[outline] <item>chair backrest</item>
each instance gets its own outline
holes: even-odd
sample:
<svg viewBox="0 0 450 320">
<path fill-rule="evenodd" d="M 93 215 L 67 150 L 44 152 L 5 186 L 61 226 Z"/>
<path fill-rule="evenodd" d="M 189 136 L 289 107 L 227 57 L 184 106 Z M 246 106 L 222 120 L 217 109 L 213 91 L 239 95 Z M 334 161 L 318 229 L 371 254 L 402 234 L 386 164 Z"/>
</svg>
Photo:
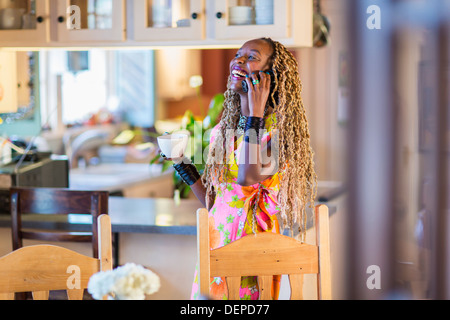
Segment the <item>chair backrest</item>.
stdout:
<svg viewBox="0 0 450 320">
<path fill-rule="evenodd" d="M 23 246 L 23 239 L 30 239 L 48 241 L 91 242 L 93 247 L 93 257 L 98 259 L 98 245 L 97 222 L 98 217 L 102 214 L 108 214 L 108 201 L 109 193 L 106 191 L 84 191 L 56 188 L 18 188 L 14 187 L 10 189 L 10 199 L 12 226 L 12 232 L 13 250 L 17 250 Z M 88 214 L 92 215 L 92 232 L 70 232 L 53 230 L 51 231 L 32 229 L 34 230 L 26 230 L 22 228 L 22 215 L 27 213 L 40 214 Z"/>
<path fill-rule="evenodd" d="M 317 274 L 317 287 L 318 299 L 326 300 L 331 299 L 331 276 L 329 234 L 329 219 L 328 206 L 320 205 L 315 208 L 316 245 L 302 243 L 292 238 L 283 235 L 266 232 L 246 236 L 218 249 L 210 250 L 208 213 L 206 209 L 199 209 L 197 213 L 199 277 L 200 294 L 205 297 L 209 297 L 209 286 L 212 277 L 225 277 L 228 289 L 228 298 L 232 300 L 239 300 L 239 290 L 242 276 L 257 276 L 261 300 L 270 300 L 273 275 L 288 275 L 291 291 L 291 300 L 303 300 L 303 274 Z"/>
<path fill-rule="evenodd" d="M 0 258 L 0 300 L 13 300 L 16 292 L 32 292 L 34 300 L 48 300 L 50 290 L 67 290 L 69 300 L 81 300 L 90 278 L 95 272 L 112 270 L 112 254 L 111 223 L 109 215 L 101 215 L 98 219 L 99 249 L 99 259 L 93 258 L 62 247 L 50 245 L 39 245 L 23 247 Z"/>
</svg>

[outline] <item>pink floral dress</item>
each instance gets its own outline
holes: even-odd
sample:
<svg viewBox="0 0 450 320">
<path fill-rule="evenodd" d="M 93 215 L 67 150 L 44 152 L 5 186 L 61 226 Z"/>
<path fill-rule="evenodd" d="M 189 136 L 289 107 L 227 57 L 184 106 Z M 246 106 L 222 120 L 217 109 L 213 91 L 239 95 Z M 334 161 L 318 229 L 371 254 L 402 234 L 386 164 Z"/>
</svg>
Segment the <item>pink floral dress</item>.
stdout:
<svg viewBox="0 0 450 320">
<path fill-rule="evenodd" d="M 222 188 L 217 188 L 214 205 L 209 212 L 210 246 L 212 250 L 228 244 L 244 236 L 257 232 L 272 232 L 279 233 L 279 226 L 276 215 L 279 211 L 277 200 L 279 185 L 279 173 L 260 183 L 247 187 L 243 187 L 237 184 L 238 168 L 237 162 L 243 143 L 243 136 L 236 140 L 234 152 L 230 152 L 230 157 L 228 175 Z M 240 293 L 240 299 L 247 300 L 257 300 L 259 296 L 257 288 L 257 277 L 242 277 Z M 210 287 L 210 299 L 227 299 L 227 288 L 225 278 L 211 278 Z M 273 114 L 266 119 L 266 133 L 262 136 L 261 143 L 262 148 L 272 138 L 272 130 L 276 116 Z M 199 299 L 198 277 L 196 269 L 192 291 L 190 299 Z M 280 276 L 274 276 L 274 281 L 272 287 L 272 298 L 277 299 L 279 294 Z M 210 142 L 212 143 L 217 135 L 218 127 L 215 127 L 211 134 Z M 253 212 L 256 205 L 256 213 Z M 252 218 L 256 215 L 256 221 Z"/>
</svg>

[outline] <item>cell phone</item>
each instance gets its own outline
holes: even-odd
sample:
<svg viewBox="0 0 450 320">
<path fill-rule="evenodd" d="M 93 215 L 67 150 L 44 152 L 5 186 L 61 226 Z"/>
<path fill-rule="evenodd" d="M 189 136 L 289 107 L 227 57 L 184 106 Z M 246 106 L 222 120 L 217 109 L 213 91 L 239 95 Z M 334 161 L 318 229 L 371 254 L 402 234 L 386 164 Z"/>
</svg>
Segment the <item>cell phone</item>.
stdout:
<svg viewBox="0 0 450 320">
<path fill-rule="evenodd" d="M 272 71 L 270 70 L 266 71 L 265 72 L 269 74 L 271 78 L 271 85 L 270 92 L 272 93 L 273 90 L 275 86 L 275 77 Z M 248 86 L 246 80 L 242 81 L 242 87 L 244 92 L 247 93 L 249 90 Z"/>
</svg>

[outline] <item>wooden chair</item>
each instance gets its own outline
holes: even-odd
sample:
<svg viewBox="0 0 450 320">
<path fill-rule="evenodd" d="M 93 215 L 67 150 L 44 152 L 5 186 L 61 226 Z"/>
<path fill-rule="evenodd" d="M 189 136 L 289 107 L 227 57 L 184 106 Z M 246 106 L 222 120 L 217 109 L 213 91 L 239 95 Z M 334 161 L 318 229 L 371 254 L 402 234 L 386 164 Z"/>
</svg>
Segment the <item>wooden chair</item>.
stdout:
<svg viewBox="0 0 450 320">
<path fill-rule="evenodd" d="M 50 290 L 67 290 L 68 300 L 81 300 L 90 278 L 95 273 L 112 269 L 111 221 L 109 215 L 101 215 L 98 219 L 98 239 L 99 255 L 98 259 L 83 255 L 76 252 L 59 246 L 47 245 L 26 246 L 12 252 L 0 259 L 0 300 L 13 300 L 15 292 L 31 292 L 34 300 L 48 300 Z"/>
<path fill-rule="evenodd" d="M 317 274 L 317 285 L 318 299 L 331 299 L 331 276 L 329 238 L 329 219 L 328 206 L 320 205 L 315 208 L 315 220 L 317 245 L 313 245 L 302 243 L 292 238 L 283 235 L 266 232 L 246 236 L 220 248 L 210 251 L 208 213 L 206 209 L 198 209 L 197 214 L 199 273 L 200 294 L 205 297 L 209 297 L 209 285 L 212 277 L 225 277 L 228 289 L 228 296 L 230 300 L 239 300 L 239 290 L 242 276 L 258 276 L 258 282 L 261 300 L 271 300 L 271 288 L 273 275 L 288 275 L 291 289 L 290 299 L 295 300 L 303 299 L 303 274 Z"/>
<path fill-rule="evenodd" d="M 13 251 L 23 247 L 23 239 L 31 239 L 45 241 L 68 242 L 92 242 L 93 250 L 93 257 L 98 259 L 98 248 L 97 219 L 102 214 L 108 214 L 108 203 L 109 193 L 106 191 L 84 191 L 55 188 L 18 188 L 14 187 L 10 189 Z M 22 215 L 27 213 L 40 214 L 92 214 L 92 232 L 74 232 L 39 230 L 26 230 L 22 228 Z"/>
</svg>

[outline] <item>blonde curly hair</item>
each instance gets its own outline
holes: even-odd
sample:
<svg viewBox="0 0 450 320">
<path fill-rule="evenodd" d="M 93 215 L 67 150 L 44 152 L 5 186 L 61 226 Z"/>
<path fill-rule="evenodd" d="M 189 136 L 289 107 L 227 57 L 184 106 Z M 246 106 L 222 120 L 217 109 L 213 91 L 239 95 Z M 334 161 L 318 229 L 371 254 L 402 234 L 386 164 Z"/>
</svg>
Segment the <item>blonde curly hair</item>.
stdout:
<svg viewBox="0 0 450 320">
<path fill-rule="evenodd" d="M 275 86 L 267 103 L 274 108 L 276 119 L 274 126 L 278 140 L 278 159 L 280 179 L 278 198 L 282 226 L 289 229 L 293 233 L 294 224 L 298 224 L 300 233 L 304 236 L 307 217 L 305 208 L 309 205 L 313 209 L 317 191 L 317 178 L 314 166 L 314 153 L 310 144 L 310 134 L 305 110 L 301 95 L 302 88 L 297 61 L 291 52 L 280 43 L 269 38 L 261 38 L 272 46 L 273 52 L 271 59 L 272 70 L 275 76 Z M 225 94 L 224 109 L 216 139 L 210 146 L 209 152 L 202 179 L 203 184 L 206 188 L 206 200 L 208 208 L 217 188 L 223 187 L 229 168 L 227 164 L 228 153 L 223 151 L 230 149 L 234 142 L 234 133 L 237 127 L 241 112 L 240 99 L 239 95 L 230 89 L 230 76 Z"/>
</svg>

